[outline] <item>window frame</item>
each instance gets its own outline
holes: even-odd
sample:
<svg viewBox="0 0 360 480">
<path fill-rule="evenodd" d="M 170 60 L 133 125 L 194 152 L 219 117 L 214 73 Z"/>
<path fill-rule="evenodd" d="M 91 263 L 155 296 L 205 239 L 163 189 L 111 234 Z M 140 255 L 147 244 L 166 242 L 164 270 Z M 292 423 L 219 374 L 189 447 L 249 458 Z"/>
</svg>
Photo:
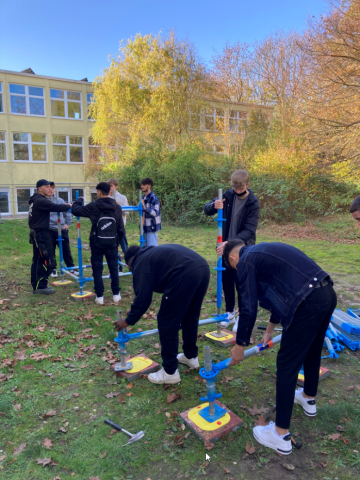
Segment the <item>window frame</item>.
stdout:
<svg viewBox="0 0 360 480">
<path fill-rule="evenodd" d="M 66 146 L 66 161 L 57 161 L 55 160 L 54 149 L 53 152 L 53 163 L 57 165 L 66 164 L 80 165 L 84 165 L 85 163 L 84 152 L 84 137 L 80 135 L 70 135 L 56 134 L 52 134 L 53 138 L 55 136 L 65 136 L 66 138 L 66 144 L 54 143 L 54 138 L 52 141 L 52 147 L 57 146 Z M 82 148 L 82 155 L 83 161 L 81 162 L 71 162 L 70 159 L 70 147 L 72 146 L 77 147 L 81 146 Z M 73 137 L 77 137 L 81 138 L 82 142 L 80 146 L 80 144 L 70 144 L 69 140 L 70 136 Z"/>
<path fill-rule="evenodd" d="M 247 117 L 248 113 L 247 111 L 233 110 L 229 110 L 229 131 L 230 133 L 245 134 L 245 128 L 244 126 L 247 122 Z M 232 130 L 230 125 L 231 121 L 232 120 L 236 120 L 236 129 Z M 236 116 L 231 116 L 231 112 L 236 112 Z M 245 116 L 241 118 L 240 114 L 245 114 Z"/>
<path fill-rule="evenodd" d="M 0 96 L 1 100 L 0 105 L 2 105 L 3 110 L 0 110 L 0 114 L 4 114 L 5 112 L 4 105 L 5 107 L 4 103 L 4 99 L 3 92 L 4 94 L 3 87 L 3 82 L 0 81 Z"/>
<path fill-rule="evenodd" d="M 205 111 L 204 118 L 204 130 L 208 132 L 218 132 L 222 133 L 224 132 L 225 124 L 225 108 L 207 107 Z M 206 118 L 210 118 L 208 117 L 212 118 L 213 129 L 207 129 L 206 126 Z M 223 130 L 218 130 L 217 125 L 217 118 L 222 119 L 223 123 Z M 219 111 L 221 110 L 223 111 L 223 115 L 218 115 L 218 111 Z M 206 113 L 212 110 L 212 114 Z"/>
<path fill-rule="evenodd" d="M 35 85 L 29 85 L 13 83 L 8 83 L 9 92 L 10 110 L 10 114 L 14 115 L 25 116 L 40 117 L 45 118 L 46 116 L 45 89 L 45 88 L 41 86 Z M 18 96 L 25 97 L 25 104 L 27 113 L 20 113 L 12 112 L 11 105 L 11 96 Z M 41 115 L 30 113 L 30 98 L 42 99 L 44 104 L 44 113 L 45 114 Z M 13 85 L 25 87 L 25 94 L 11 93 L 9 88 Z M 43 91 L 43 97 L 31 95 L 29 93 L 29 88 L 41 88 Z"/>
<path fill-rule="evenodd" d="M 89 94 L 87 91 L 86 95 L 87 103 L 87 120 L 90 121 L 95 121 L 95 119 L 89 118 L 89 107 L 91 104 L 93 100 L 93 93 L 90 92 Z M 90 103 L 88 100 L 88 95 L 91 95 L 92 97 Z"/>
<path fill-rule="evenodd" d="M 64 102 L 64 117 L 60 116 L 53 116 L 51 113 L 51 118 L 61 119 L 72 120 L 81 121 L 83 120 L 82 115 L 83 111 L 82 104 L 82 92 L 80 92 L 73 90 L 65 90 L 57 88 L 51 88 L 50 86 L 49 90 L 50 98 L 50 111 L 52 111 L 52 101 L 57 101 Z M 68 104 L 69 100 L 71 102 L 78 103 L 80 106 L 80 114 L 81 112 L 80 118 L 76 118 L 70 117 L 68 115 Z M 64 92 L 64 98 L 55 98 L 51 97 L 51 92 L 52 90 L 56 90 Z M 68 92 L 81 94 L 80 95 L 80 100 L 78 100 L 68 99 L 67 96 Z"/>
<path fill-rule="evenodd" d="M 1 216 L 6 216 L 11 215 L 11 200 L 10 189 L 8 188 L 0 188 L 0 193 L 7 193 L 8 201 L 9 208 L 7 213 L 1 212 Z"/>
<path fill-rule="evenodd" d="M 29 199 L 37 190 L 37 189 L 33 187 L 17 187 L 15 188 L 16 206 L 16 214 L 19 215 L 23 215 L 28 214 L 28 210 L 27 212 L 20 212 L 18 208 L 19 204 L 18 203 L 18 196 L 17 194 L 18 190 L 30 190 L 30 195 Z"/>
<path fill-rule="evenodd" d="M 5 154 L 6 158 L 5 159 L 1 159 L 0 157 L 0 163 L 3 163 L 8 162 L 8 158 L 7 145 L 7 140 L 6 131 L 1 130 L 0 133 L 4 133 L 5 135 L 5 139 L 3 142 L 0 138 L 0 144 L 3 143 L 4 143 L 5 147 Z"/>
<path fill-rule="evenodd" d="M 29 163 L 44 164 L 49 163 L 48 155 L 47 142 L 47 133 L 39 133 L 17 132 L 11 132 L 12 136 L 12 143 L 13 163 Z M 28 145 L 29 151 L 29 160 L 15 160 L 14 144 L 19 144 Z M 43 161 L 39 160 L 33 160 L 32 158 L 33 154 L 32 149 L 32 145 L 45 145 L 46 156 L 46 160 Z M 25 134 L 29 136 L 27 142 L 17 141 L 14 140 L 14 134 L 18 134 L 17 133 L 21 134 Z M 32 142 L 32 135 L 45 135 L 45 143 L 41 142 Z"/>
</svg>

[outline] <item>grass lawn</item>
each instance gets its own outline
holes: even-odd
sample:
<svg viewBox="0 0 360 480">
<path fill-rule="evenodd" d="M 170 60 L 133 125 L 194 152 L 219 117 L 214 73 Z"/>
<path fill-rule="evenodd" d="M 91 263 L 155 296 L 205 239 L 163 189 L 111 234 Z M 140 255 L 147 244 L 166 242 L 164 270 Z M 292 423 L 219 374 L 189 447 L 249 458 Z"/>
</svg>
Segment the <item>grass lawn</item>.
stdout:
<svg viewBox="0 0 360 480">
<path fill-rule="evenodd" d="M 31 247 L 28 243 L 28 228 L 25 220 L 5 220 L 0 226 L 0 409 L 0 477 L 5 480 L 29 480 L 80 479 L 123 480 L 198 479 L 205 476 L 214 479 L 303 479 L 348 480 L 359 477 L 360 461 L 360 354 L 346 349 L 337 360 L 323 359 L 323 366 L 331 369 L 331 376 L 320 383 L 318 399 L 318 416 L 312 420 L 305 416 L 299 406 L 294 407 L 291 431 L 304 445 L 288 457 L 281 457 L 272 451 L 261 447 L 252 438 L 252 428 L 256 419 L 247 409 L 255 404 L 269 408 L 275 404 L 276 347 L 220 374 L 216 389 L 223 394 L 222 402 L 245 421 L 240 430 L 217 442 L 209 452 L 193 434 L 183 436 L 187 433 L 177 414 L 200 404 L 200 397 L 206 394 L 205 387 L 196 370 L 185 373 L 187 367 L 179 366 L 182 382 L 174 387 L 182 397 L 170 405 L 166 400 L 171 390 L 151 384 L 144 378 L 132 383 L 115 378 L 110 369 L 109 359 L 115 353 L 113 322 L 119 307 L 125 313 L 132 301 L 131 277 L 121 278 L 122 298 L 118 308 L 113 303 L 107 279 L 104 307 L 95 306 L 93 299 L 81 302 L 74 302 L 68 295 L 78 290 L 77 284 L 57 289 L 56 294 L 48 297 L 32 296 L 30 282 Z M 259 229 L 258 241 L 283 241 L 300 248 L 329 272 L 334 280 L 340 307 L 345 311 L 349 305 L 360 306 L 360 231 L 348 215 L 298 225 L 264 225 Z M 180 243 L 195 250 L 215 266 L 216 224 L 212 227 L 182 228 L 165 225 L 159 237 L 161 243 Z M 144 352 L 156 361 L 160 361 L 157 337 L 147 337 L 129 344 L 130 354 Z M 147 434 L 140 442 L 121 448 L 128 438 L 122 433 L 111 434 L 111 428 L 103 424 L 106 417 L 133 433 L 143 430 Z M 155 294 L 148 318 L 143 318 L 132 330 L 156 328 L 156 313 L 161 297 Z M 215 296 L 216 288 L 214 272 L 202 311 L 202 319 L 216 312 Z M 84 261 L 89 262 L 90 253 L 87 243 L 89 223 L 83 220 Z M 229 356 L 228 350 L 211 345 L 214 360 L 221 360 Z M 137 225 L 130 223 L 127 227 L 129 244 L 138 241 Z M 269 314 L 260 309 L 257 324 L 266 325 Z M 203 348 L 208 342 L 199 337 L 199 358 L 203 362 Z M 72 225 L 70 235 L 74 248 L 76 243 L 76 228 Z M 255 447 L 255 453 L 248 455 L 245 449 L 247 443 Z M 258 344 L 262 335 L 254 329 L 253 339 Z M 340 433 L 340 440 L 331 440 L 329 435 Z M 204 460 L 206 452 L 211 457 L 210 464 Z M 202 326 L 200 334 L 210 330 Z"/>
</svg>

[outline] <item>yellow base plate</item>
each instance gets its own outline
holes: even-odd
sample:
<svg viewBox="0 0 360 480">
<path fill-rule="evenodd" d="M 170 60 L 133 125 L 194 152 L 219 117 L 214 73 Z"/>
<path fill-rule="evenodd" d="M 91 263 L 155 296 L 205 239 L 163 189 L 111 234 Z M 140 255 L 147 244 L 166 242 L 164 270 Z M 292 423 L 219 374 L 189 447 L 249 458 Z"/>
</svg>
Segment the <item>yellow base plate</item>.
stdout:
<svg viewBox="0 0 360 480">
<path fill-rule="evenodd" d="M 83 292 L 83 293 L 81 296 L 79 293 L 75 293 L 71 294 L 71 297 L 76 298 L 85 298 L 91 296 L 93 296 L 96 295 L 92 292 L 86 291 L 88 292 Z"/>
<path fill-rule="evenodd" d="M 57 286 L 63 286 L 68 285 L 74 283 L 71 281 L 65 280 L 63 281 L 57 281 L 51 282 L 52 285 Z"/>
<path fill-rule="evenodd" d="M 298 376 L 298 380 L 304 381 L 304 375 L 303 375 L 299 373 Z M 320 367 L 319 374 L 321 375 L 322 372 L 321 369 Z"/>
<path fill-rule="evenodd" d="M 211 339 L 219 341 L 227 340 L 231 340 L 235 336 L 231 334 L 228 334 L 222 337 L 218 337 L 211 335 L 214 333 L 216 333 L 216 331 L 212 332 L 210 332 L 205 334 L 205 336 Z"/>
<path fill-rule="evenodd" d="M 205 431 L 213 431 L 218 429 L 229 423 L 230 419 L 230 415 L 227 413 L 220 419 L 212 423 L 208 422 L 202 417 L 199 415 L 199 411 L 207 407 L 209 404 L 208 402 L 196 407 L 189 411 L 188 417 L 194 424 L 200 428 Z"/>
<path fill-rule="evenodd" d="M 135 357 L 127 360 L 128 362 L 132 362 L 133 366 L 131 369 L 126 371 L 126 373 L 136 373 L 145 369 L 152 365 L 153 361 L 151 359 L 142 357 Z"/>
</svg>

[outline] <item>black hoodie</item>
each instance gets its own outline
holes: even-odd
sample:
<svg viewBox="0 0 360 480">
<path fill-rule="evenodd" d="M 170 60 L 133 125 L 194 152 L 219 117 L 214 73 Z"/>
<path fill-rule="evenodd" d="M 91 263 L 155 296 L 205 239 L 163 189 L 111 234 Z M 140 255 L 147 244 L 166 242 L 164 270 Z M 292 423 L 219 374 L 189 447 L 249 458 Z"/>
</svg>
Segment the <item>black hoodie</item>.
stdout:
<svg viewBox="0 0 360 480">
<path fill-rule="evenodd" d="M 258 199 L 249 188 L 249 194 L 241 215 L 241 218 L 237 230 L 237 234 L 235 238 L 243 241 L 247 245 L 251 245 L 255 244 L 256 238 L 256 230 L 258 225 L 260 210 L 260 205 Z M 232 216 L 233 201 L 235 193 L 233 189 L 230 189 L 223 193 L 223 198 L 225 201 L 223 207 L 223 218 L 226 219 L 223 228 L 223 241 L 227 241 L 230 229 L 230 224 Z M 214 208 L 216 197 L 204 206 L 204 213 L 209 216 L 217 214 L 217 210 Z"/>
<path fill-rule="evenodd" d="M 50 199 L 39 193 L 36 193 L 30 197 L 29 204 L 29 216 L 28 221 L 30 229 L 37 230 L 49 230 L 50 216 L 50 212 L 62 212 L 70 210 L 71 206 L 67 204 L 54 204 Z"/>
<path fill-rule="evenodd" d="M 194 269 L 205 266 L 209 268 L 208 263 L 204 258 L 192 250 L 183 246 L 174 244 L 167 244 L 169 245 L 152 246 L 141 248 L 134 256 L 131 263 L 131 268 L 133 275 L 133 280 L 134 292 L 136 296 L 131 306 L 131 309 L 127 316 L 126 321 L 129 325 L 134 325 L 142 316 L 147 310 L 151 304 L 153 292 L 164 293 L 165 288 L 169 285 L 172 279 L 179 279 L 193 271 Z"/>
<path fill-rule="evenodd" d="M 108 214 L 108 216 L 115 218 L 117 227 L 117 239 L 118 237 L 117 246 L 124 236 L 125 232 L 121 206 L 117 204 L 115 200 L 109 197 L 100 198 L 95 201 L 91 202 L 85 206 L 83 206 L 84 199 L 81 197 L 72 204 L 72 213 L 76 216 L 89 218 L 92 222 L 92 226 L 90 234 L 90 246 L 95 246 L 95 240 L 94 240 L 96 225 L 98 220 L 103 213 Z"/>
</svg>

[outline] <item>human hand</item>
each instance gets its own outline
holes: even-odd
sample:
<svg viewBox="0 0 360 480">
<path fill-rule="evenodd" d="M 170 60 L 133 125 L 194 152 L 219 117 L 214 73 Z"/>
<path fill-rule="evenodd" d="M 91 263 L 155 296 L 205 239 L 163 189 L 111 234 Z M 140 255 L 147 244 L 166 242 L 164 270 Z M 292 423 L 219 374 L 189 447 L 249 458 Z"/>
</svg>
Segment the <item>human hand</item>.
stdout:
<svg viewBox="0 0 360 480">
<path fill-rule="evenodd" d="M 216 248 L 216 252 L 218 255 L 222 255 L 223 253 L 224 246 L 227 245 L 225 244 L 229 242 L 226 241 L 222 243 Z"/>
<path fill-rule="evenodd" d="M 125 319 L 121 319 L 114 322 L 114 329 L 118 331 L 120 331 L 127 328 L 129 326 Z"/>
<path fill-rule="evenodd" d="M 145 209 L 145 202 L 143 198 L 141 201 L 143 209 Z"/>
<path fill-rule="evenodd" d="M 275 326 L 276 325 L 269 322 L 268 326 L 266 330 L 262 339 L 263 347 L 265 347 L 268 341 L 272 339 L 274 332 Z"/>
<path fill-rule="evenodd" d="M 68 225 L 64 224 L 62 227 L 62 230 L 68 230 L 69 226 L 68 228 Z"/>
<path fill-rule="evenodd" d="M 225 200 L 224 198 L 221 202 L 221 200 L 217 199 L 218 200 L 215 200 L 214 208 L 218 210 L 219 209 L 223 209 L 223 204 L 225 201 Z"/>
<path fill-rule="evenodd" d="M 231 366 L 237 365 L 239 363 L 244 360 L 244 347 L 236 344 L 234 348 L 231 351 L 231 358 L 232 358 L 230 367 Z"/>
</svg>

